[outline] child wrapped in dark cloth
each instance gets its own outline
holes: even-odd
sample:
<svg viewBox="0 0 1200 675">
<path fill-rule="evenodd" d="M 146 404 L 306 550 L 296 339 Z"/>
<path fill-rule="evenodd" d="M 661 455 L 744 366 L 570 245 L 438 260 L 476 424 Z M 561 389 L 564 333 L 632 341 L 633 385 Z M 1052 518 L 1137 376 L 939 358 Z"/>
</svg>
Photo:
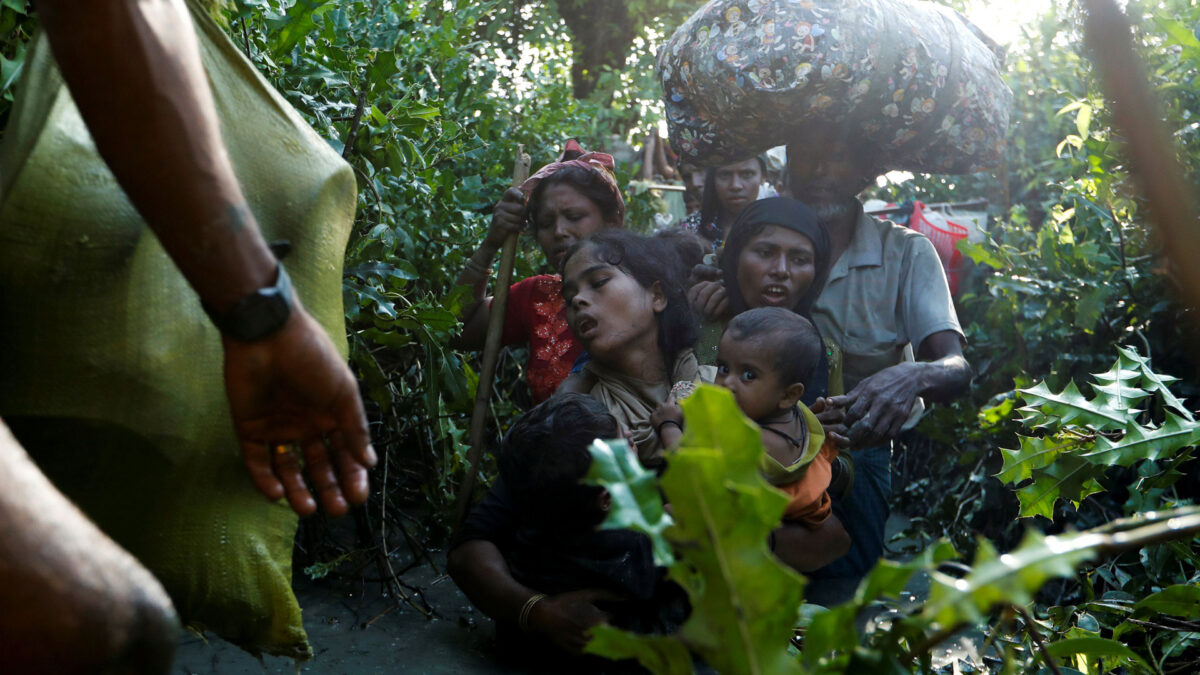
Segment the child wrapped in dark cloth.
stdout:
<svg viewBox="0 0 1200 675">
<path fill-rule="evenodd" d="M 614 417 L 594 398 L 579 394 L 561 394 L 541 404 L 519 419 L 506 435 L 499 452 L 500 477 L 470 514 L 457 536 L 449 554 L 449 570 L 458 585 L 477 607 L 496 621 L 498 641 L 507 648 L 526 647 L 543 654 L 549 651 L 562 659 L 562 651 L 539 649 L 548 642 L 567 652 L 578 652 L 587 641 L 586 630 L 601 621 L 638 633 L 655 634 L 674 632 L 691 612 L 683 589 L 665 578 L 665 569 L 655 565 L 647 536 L 628 530 L 597 529 L 612 502 L 605 488 L 581 484 L 592 460 L 588 448 L 594 439 L 619 438 L 622 434 Z"/>
</svg>

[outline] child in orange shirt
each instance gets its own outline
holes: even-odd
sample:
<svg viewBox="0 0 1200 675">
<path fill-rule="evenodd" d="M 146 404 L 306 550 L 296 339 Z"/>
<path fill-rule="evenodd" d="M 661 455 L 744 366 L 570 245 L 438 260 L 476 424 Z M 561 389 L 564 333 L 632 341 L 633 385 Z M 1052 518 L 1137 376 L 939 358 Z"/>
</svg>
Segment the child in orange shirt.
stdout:
<svg viewBox="0 0 1200 675">
<path fill-rule="evenodd" d="M 731 390 L 741 411 L 761 428 L 765 451 L 760 465 L 766 481 L 788 494 L 789 502 L 784 514 L 784 521 L 800 524 L 811 530 L 820 527 L 831 515 L 831 499 L 827 493 L 838 452 L 815 416 L 800 400 L 818 362 L 823 343 L 812 323 L 800 315 L 782 308 L 755 308 L 737 315 L 729 323 L 719 342 L 715 384 Z M 652 420 L 666 446 L 677 444 L 682 432 L 682 413 L 673 398 L 658 407 Z"/>
</svg>

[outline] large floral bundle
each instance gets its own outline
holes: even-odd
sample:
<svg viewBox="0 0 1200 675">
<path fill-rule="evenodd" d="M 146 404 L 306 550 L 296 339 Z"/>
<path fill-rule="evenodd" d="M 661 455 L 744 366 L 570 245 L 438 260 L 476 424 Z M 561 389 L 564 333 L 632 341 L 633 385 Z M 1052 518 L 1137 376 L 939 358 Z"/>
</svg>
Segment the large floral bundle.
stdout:
<svg viewBox="0 0 1200 675">
<path fill-rule="evenodd" d="M 659 52 L 659 64 L 672 145 L 683 159 L 709 165 L 740 159 L 784 143 L 812 123 L 834 124 L 847 137 L 869 145 L 886 168 L 938 173 L 968 173 L 996 165 L 1003 158 L 1011 92 L 1000 77 L 1000 51 L 959 14 L 943 6 L 907 0 L 711 0 L 686 21 Z"/>
</svg>

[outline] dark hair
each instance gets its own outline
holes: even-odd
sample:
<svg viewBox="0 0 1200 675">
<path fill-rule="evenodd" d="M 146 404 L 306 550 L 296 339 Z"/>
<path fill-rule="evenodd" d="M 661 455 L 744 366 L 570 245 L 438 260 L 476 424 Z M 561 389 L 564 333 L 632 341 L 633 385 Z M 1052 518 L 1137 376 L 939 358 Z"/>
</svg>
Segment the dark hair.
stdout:
<svg viewBox="0 0 1200 675">
<path fill-rule="evenodd" d="M 540 209 L 545 190 L 552 185 L 564 184 L 574 189 L 595 204 L 606 221 L 615 218 L 620 226 L 624 224 L 625 206 L 619 195 L 609 183 L 598 173 L 599 169 L 589 169 L 578 166 L 567 166 L 542 179 L 534 188 L 528 200 L 527 217 L 530 229 L 537 230 L 536 215 Z"/>
<path fill-rule="evenodd" d="M 785 384 L 800 382 L 808 387 L 819 365 L 823 349 L 823 341 L 815 326 L 805 317 L 783 308 L 775 307 L 764 307 L 748 310 L 737 315 L 729 323 L 726 329 L 735 340 L 756 339 L 760 349 L 772 351 L 776 371 Z"/>
<path fill-rule="evenodd" d="M 716 222 L 720 209 L 720 205 L 716 191 L 716 173 L 719 167 L 707 167 L 702 197 L 700 213 L 700 221 L 702 226 L 709 225 Z M 753 157 L 758 160 L 763 179 L 767 179 L 767 160 L 764 153 Z M 739 160 L 721 165 L 725 166 L 729 164 L 738 163 L 746 160 Z"/>
<path fill-rule="evenodd" d="M 744 247 L 768 226 L 777 226 L 797 232 L 807 237 L 813 244 L 815 274 L 811 285 L 798 300 L 792 311 L 808 317 L 813 304 L 822 290 L 830 267 L 830 247 L 827 229 L 810 209 L 802 203 L 790 198 L 776 197 L 755 201 L 746 207 L 730 229 L 719 261 L 731 311 L 737 315 L 747 309 L 743 293 L 737 278 L 738 260 Z"/>
<path fill-rule="evenodd" d="M 598 400 L 583 394 L 569 393 L 555 396 L 540 404 L 518 419 L 505 435 L 499 450 L 499 471 L 512 496 L 513 503 L 524 520 L 544 529 L 565 530 L 595 527 L 605 516 L 596 506 L 596 499 L 603 488 L 581 484 L 580 480 L 586 475 L 592 461 L 588 448 L 595 439 L 620 438 L 618 422 Z"/>
<path fill-rule="evenodd" d="M 696 249 L 699 242 L 693 237 L 681 237 L 669 232 L 647 237 L 622 229 L 613 229 L 603 231 L 572 245 L 562 257 L 560 273 L 564 271 L 569 259 L 584 247 L 591 247 L 597 260 L 619 268 L 634 278 L 642 288 L 649 289 L 658 281 L 667 299 L 667 306 L 658 318 L 658 345 L 668 372 L 681 350 L 693 348 L 699 337 L 700 327 L 698 319 L 688 303 L 684 284 L 698 254 L 702 258 L 702 248 Z"/>
</svg>

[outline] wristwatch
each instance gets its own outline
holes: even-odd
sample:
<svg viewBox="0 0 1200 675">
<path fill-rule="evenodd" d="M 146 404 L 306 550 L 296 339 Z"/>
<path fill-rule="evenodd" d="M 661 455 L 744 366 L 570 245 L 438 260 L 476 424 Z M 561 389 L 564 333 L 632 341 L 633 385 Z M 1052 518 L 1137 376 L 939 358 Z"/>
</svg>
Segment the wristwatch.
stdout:
<svg viewBox="0 0 1200 675">
<path fill-rule="evenodd" d="M 244 342 L 252 342 L 265 338 L 283 327 L 290 316 L 294 299 L 294 293 L 290 279 L 282 264 L 277 264 L 277 278 L 274 285 L 258 289 L 254 292 L 239 299 L 226 312 L 218 313 L 202 302 L 204 309 L 216 327 L 224 334 L 236 340 Z"/>
</svg>

